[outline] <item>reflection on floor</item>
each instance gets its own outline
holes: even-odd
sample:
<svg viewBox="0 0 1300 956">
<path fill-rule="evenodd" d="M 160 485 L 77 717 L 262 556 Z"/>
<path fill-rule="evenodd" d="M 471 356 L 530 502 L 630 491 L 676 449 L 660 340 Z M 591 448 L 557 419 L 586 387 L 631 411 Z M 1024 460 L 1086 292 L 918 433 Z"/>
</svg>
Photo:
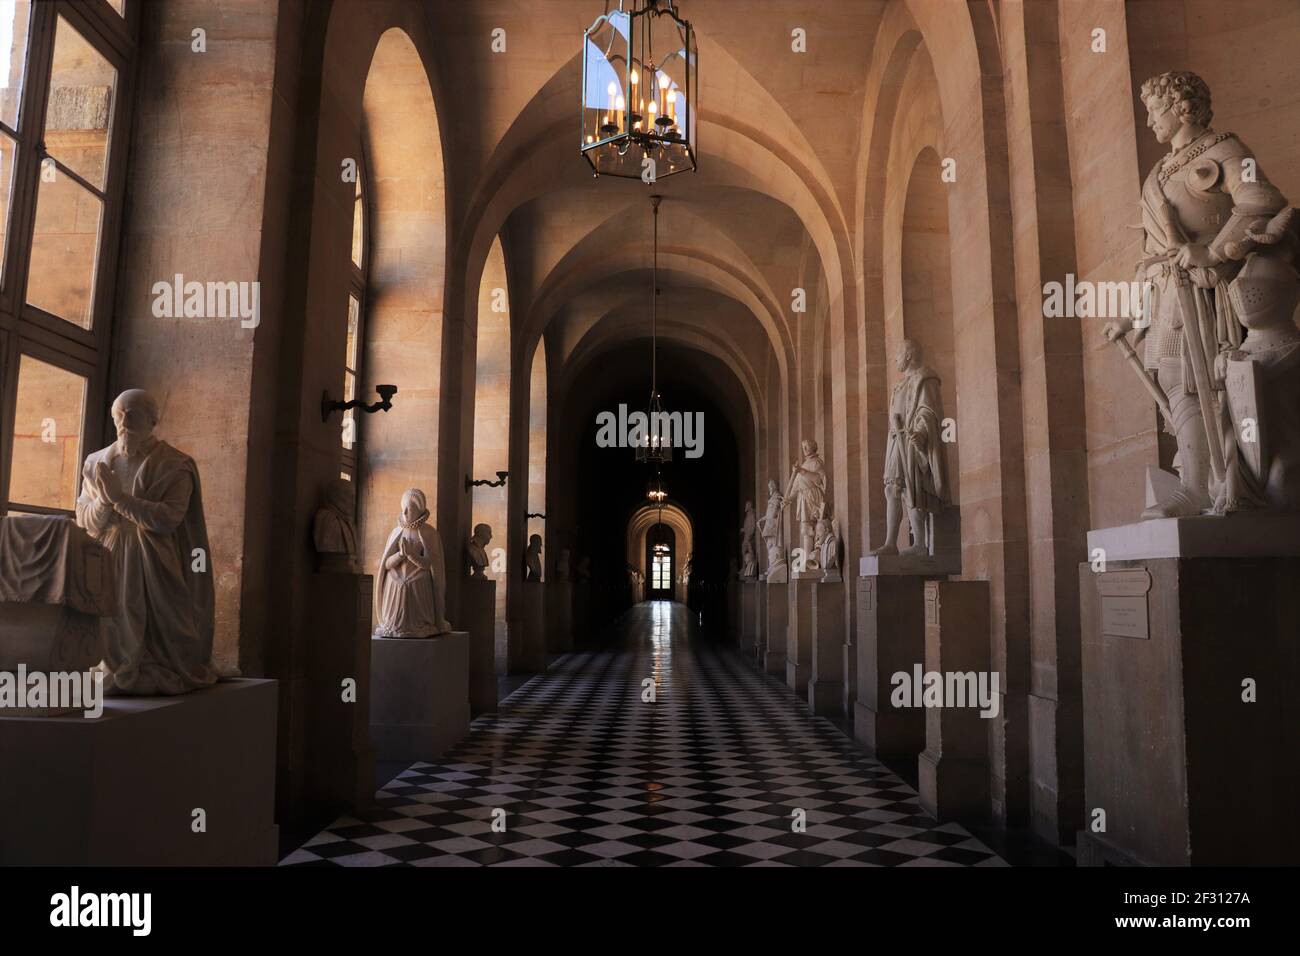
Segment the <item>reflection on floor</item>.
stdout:
<svg viewBox="0 0 1300 956">
<path fill-rule="evenodd" d="M 567 655 L 504 701 L 498 714 L 477 718 L 469 738 L 437 764 L 417 763 L 391 780 L 377 795 L 378 810 L 368 822 L 343 816 L 282 861 L 282 865 L 413 866 L 546 865 L 678 866 L 1006 865 L 986 846 L 957 824 L 939 825 L 920 811 L 915 791 L 825 720 L 811 717 L 793 693 L 745 665 L 735 654 L 687 637 L 692 626 L 682 605 L 658 602 L 639 605 L 621 621 L 615 648 Z"/>
</svg>

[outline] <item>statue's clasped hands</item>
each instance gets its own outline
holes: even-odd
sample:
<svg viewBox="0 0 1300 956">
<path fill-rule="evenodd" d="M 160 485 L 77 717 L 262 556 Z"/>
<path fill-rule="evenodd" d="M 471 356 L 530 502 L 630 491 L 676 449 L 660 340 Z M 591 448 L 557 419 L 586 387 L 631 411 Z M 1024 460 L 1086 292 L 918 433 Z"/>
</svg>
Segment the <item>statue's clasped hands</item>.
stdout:
<svg viewBox="0 0 1300 956">
<path fill-rule="evenodd" d="M 93 489 L 100 500 L 111 506 L 119 502 L 124 494 L 120 480 L 106 462 L 101 461 L 96 464 L 92 478 Z"/>
</svg>

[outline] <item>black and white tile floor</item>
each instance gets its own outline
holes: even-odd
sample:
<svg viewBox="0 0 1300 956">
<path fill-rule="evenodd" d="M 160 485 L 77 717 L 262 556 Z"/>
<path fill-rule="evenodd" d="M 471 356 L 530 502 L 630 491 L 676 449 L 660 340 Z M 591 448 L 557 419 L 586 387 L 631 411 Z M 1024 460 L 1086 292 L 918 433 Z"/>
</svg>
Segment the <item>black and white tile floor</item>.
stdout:
<svg viewBox="0 0 1300 956">
<path fill-rule="evenodd" d="M 627 639 L 620 649 L 570 654 L 503 701 L 499 713 L 477 718 L 467 739 L 437 764 L 417 763 L 393 779 L 377 794 L 377 810 L 368 821 L 344 816 L 283 859 L 282 865 L 543 866 L 1002 866 L 1004 861 L 958 824 L 940 824 L 920 811 L 916 792 L 826 721 L 810 716 L 791 691 L 751 669 L 734 654 L 687 640 L 686 612 L 682 606 L 659 602 L 637 606 L 622 622 Z M 655 701 L 643 701 L 643 681 L 655 681 Z M 504 811 L 505 832 L 493 831 L 494 811 Z M 794 826 L 798 810 L 807 821 L 804 833 Z"/>
</svg>

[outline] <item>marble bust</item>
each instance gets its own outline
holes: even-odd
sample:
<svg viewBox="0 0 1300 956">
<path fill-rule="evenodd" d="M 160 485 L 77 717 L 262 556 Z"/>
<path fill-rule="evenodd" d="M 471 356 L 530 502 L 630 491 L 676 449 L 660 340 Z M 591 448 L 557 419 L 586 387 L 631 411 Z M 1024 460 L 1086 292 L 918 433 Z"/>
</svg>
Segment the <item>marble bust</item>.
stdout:
<svg viewBox="0 0 1300 956">
<path fill-rule="evenodd" d="M 355 496 L 353 482 L 339 477 L 328 484 L 325 494 L 325 502 L 316 514 L 313 523 L 313 543 L 318 556 L 318 568 L 322 571 L 335 571 L 347 573 L 357 573 L 357 534 L 354 515 L 355 511 Z"/>
<path fill-rule="evenodd" d="M 840 534 L 837 520 L 823 517 L 818 521 L 817 532 L 819 565 L 828 581 L 838 579 L 840 566 L 839 555 Z"/>
<path fill-rule="evenodd" d="M 403 494 L 397 525 L 389 536 L 380 559 L 375 581 L 375 638 L 426 638 L 452 630 L 445 616 L 445 574 L 441 539 L 436 529 L 428 523 L 429 515 L 424 492 L 413 487 Z"/>
<path fill-rule="evenodd" d="M 742 580 L 751 580 L 757 575 L 757 562 L 756 543 L 757 519 L 753 502 L 746 500 L 744 517 L 741 529 L 741 561 L 739 574 Z"/>
<path fill-rule="evenodd" d="M 1139 325 L 1130 317 L 1109 323 L 1103 331 L 1108 340 L 1119 342 L 1134 330 L 1134 343 L 1146 341 L 1142 360 L 1136 369 L 1148 391 L 1159 397 L 1166 428 L 1177 440 L 1178 481 L 1165 481 L 1159 497 L 1141 514 L 1144 519 L 1216 514 L 1257 507 L 1294 508 L 1300 503 L 1281 489 L 1289 482 L 1280 475 L 1293 469 L 1285 458 L 1298 440 L 1293 403 L 1285 397 L 1294 376 L 1273 376 L 1270 369 L 1293 353 L 1279 343 L 1293 334 L 1296 226 L 1293 210 L 1255 161 L 1255 154 L 1232 133 L 1212 130 L 1211 94 L 1203 80 L 1192 72 L 1168 72 L 1144 81 L 1140 93 L 1154 137 L 1171 150 L 1148 174 L 1141 191 L 1143 253 L 1135 278 L 1150 290 L 1149 321 Z M 1265 469 L 1260 454 L 1268 447 L 1281 452 L 1278 476 Z M 1245 437 L 1240 426 L 1245 417 L 1258 425 L 1260 442 Z"/>
<path fill-rule="evenodd" d="M 805 438 L 801 443 L 802 458 L 794 463 L 784 498 L 783 506 L 794 505 L 794 518 L 799 522 L 800 546 L 803 552 L 806 568 L 817 568 L 819 559 L 816 544 L 816 524 L 824 514 L 827 479 L 823 460 L 818 451 L 817 442 Z"/>
<path fill-rule="evenodd" d="M 198 472 L 194 460 L 153 435 L 160 416 L 156 401 L 145 390 L 131 389 L 120 394 L 111 406 L 117 441 L 85 458 L 80 495 L 76 502 L 76 523 L 110 553 L 117 577 L 117 613 L 100 619 L 106 692 L 133 695 L 177 695 L 213 684 L 219 676 L 212 664 L 215 588 Z"/>
<path fill-rule="evenodd" d="M 542 537 L 538 534 L 534 534 L 530 536 L 525 556 L 524 580 L 538 582 L 542 581 Z"/>
<path fill-rule="evenodd" d="M 943 412 L 939 376 L 924 364 L 921 347 L 914 340 L 906 339 L 901 343 L 896 359 L 896 369 L 901 375 L 891 391 L 889 410 L 890 426 L 887 439 L 884 476 L 886 504 L 886 536 L 884 544 L 872 551 L 872 555 L 934 555 L 934 516 L 950 503 L 946 450 L 942 437 Z M 903 506 L 907 509 L 913 543 L 899 550 L 897 542 L 901 525 Z"/>
<path fill-rule="evenodd" d="M 766 581 L 777 583 L 785 581 L 787 565 L 783 542 L 783 529 L 781 517 L 784 506 L 784 499 L 779 490 L 775 480 L 769 480 L 768 484 L 769 496 L 764 515 L 758 522 L 758 530 L 764 541 L 767 559 Z"/>
<path fill-rule="evenodd" d="M 475 527 L 471 538 L 466 547 L 466 556 L 470 577 L 481 578 L 486 577 L 485 570 L 489 562 L 486 549 L 492 538 L 492 529 L 487 523 L 479 523 Z"/>
</svg>

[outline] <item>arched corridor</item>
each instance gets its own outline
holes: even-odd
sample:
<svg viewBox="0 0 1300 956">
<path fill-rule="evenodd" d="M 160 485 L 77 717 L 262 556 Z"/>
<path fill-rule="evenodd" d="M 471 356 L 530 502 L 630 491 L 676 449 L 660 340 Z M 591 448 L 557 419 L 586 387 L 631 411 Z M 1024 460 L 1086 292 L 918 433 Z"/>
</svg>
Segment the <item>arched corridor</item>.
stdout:
<svg viewBox="0 0 1300 956">
<path fill-rule="evenodd" d="M 968 896 L 878 876 L 863 897 L 887 913 L 897 896 L 924 908 L 923 925 L 948 923 L 955 898 L 1052 914 L 1086 886 L 1091 920 L 1119 917 L 1116 870 L 1145 866 L 1181 894 L 1202 866 L 1265 873 L 1300 860 L 1300 232 L 1300 0 L 0 0 L 0 868 L 193 868 L 211 892 L 157 899 L 160 920 L 229 896 L 226 873 L 256 873 L 249 918 L 282 887 L 355 878 L 342 869 L 501 865 L 1002 867 Z M 744 908 L 812 933 L 843 910 L 746 889 Z M 356 912 L 410 870 L 360 876 Z M 1183 917 L 1252 915 L 1190 907 Z"/>
<path fill-rule="evenodd" d="M 436 763 L 416 763 L 390 780 L 377 795 L 377 813 L 341 817 L 282 861 L 282 865 L 390 866 L 599 865 L 640 866 L 999 866 L 1005 862 L 957 823 L 939 824 L 920 809 L 915 791 L 824 719 L 811 716 L 787 688 L 754 672 L 733 652 L 703 640 L 683 605 L 665 600 L 641 603 L 622 619 L 607 648 L 567 655 L 502 701 L 499 713 L 477 719 L 467 739 Z M 492 832 L 492 819 L 504 810 L 505 832 Z M 652 681 L 654 700 L 647 699 L 646 681 Z"/>
</svg>

